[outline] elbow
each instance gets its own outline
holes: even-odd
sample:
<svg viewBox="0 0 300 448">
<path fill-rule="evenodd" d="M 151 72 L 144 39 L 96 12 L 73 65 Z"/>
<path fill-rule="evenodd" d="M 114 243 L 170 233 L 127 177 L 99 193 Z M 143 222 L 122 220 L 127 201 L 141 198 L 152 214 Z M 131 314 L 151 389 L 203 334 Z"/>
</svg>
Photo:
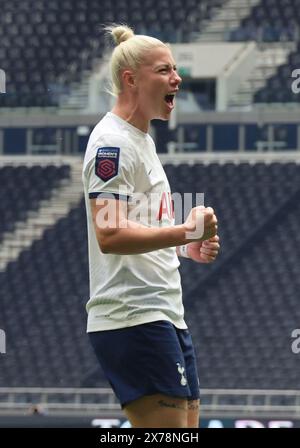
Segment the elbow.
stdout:
<svg viewBox="0 0 300 448">
<path fill-rule="evenodd" d="M 112 248 L 110 243 L 107 238 L 105 238 L 98 241 L 100 249 L 103 254 L 108 254 L 112 253 Z"/>
<path fill-rule="evenodd" d="M 99 248 L 103 254 L 111 254 L 113 250 L 114 238 L 115 240 L 116 233 L 115 229 L 107 229 L 99 231 L 99 229 L 97 229 L 95 234 L 98 244 Z"/>
<path fill-rule="evenodd" d="M 98 233 L 97 238 L 99 246 L 100 249 L 103 254 L 111 254 L 120 255 L 124 253 L 120 250 L 122 246 L 122 240 L 119 236 L 119 232 L 118 231 L 115 231 L 111 232 L 102 232 L 101 236 Z"/>
<path fill-rule="evenodd" d="M 116 248 L 118 247 L 116 237 L 116 233 L 112 233 L 112 234 L 103 235 L 102 233 L 101 237 L 98 237 L 98 242 L 100 249 L 103 254 L 115 254 L 117 253 Z"/>
</svg>

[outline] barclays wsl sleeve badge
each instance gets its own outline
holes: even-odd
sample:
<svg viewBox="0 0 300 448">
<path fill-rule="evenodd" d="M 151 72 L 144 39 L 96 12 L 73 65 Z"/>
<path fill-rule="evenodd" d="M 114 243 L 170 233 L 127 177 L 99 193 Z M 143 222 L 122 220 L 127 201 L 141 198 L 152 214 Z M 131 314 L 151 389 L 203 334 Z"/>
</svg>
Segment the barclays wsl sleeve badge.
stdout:
<svg viewBox="0 0 300 448">
<path fill-rule="evenodd" d="M 102 181 L 106 182 L 114 177 L 118 174 L 119 164 L 120 148 L 116 147 L 102 147 L 97 149 L 95 164 L 95 173 Z"/>
</svg>

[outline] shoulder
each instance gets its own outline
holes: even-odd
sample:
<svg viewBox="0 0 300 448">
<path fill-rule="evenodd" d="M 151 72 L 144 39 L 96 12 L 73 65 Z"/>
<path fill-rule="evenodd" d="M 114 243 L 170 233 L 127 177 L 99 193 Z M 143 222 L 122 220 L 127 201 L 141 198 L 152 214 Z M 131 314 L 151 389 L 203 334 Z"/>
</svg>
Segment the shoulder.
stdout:
<svg viewBox="0 0 300 448">
<path fill-rule="evenodd" d="M 138 151 L 126 137 L 113 133 L 107 133 L 107 132 L 98 136 L 87 149 L 84 162 L 84 171 L 86 171 L 100 160 L 111 159 L 117 160 L 118 165 L 133 169 L 140 163 Z"/>
<path fill-rule="evenodd" d="M 113 150 L 118 152 L 122 158 L 128 157 L 132 159 L 138 158 L 138 153 L 137 149 L 127 137 L 125 136 L 114 133 L 104 133 L 100 136 L 94 140 L 93 144 L 90 148 L 89 153 L 89 158 L 93 158 L 97 156 L 99 150 Z"/>
</svg>

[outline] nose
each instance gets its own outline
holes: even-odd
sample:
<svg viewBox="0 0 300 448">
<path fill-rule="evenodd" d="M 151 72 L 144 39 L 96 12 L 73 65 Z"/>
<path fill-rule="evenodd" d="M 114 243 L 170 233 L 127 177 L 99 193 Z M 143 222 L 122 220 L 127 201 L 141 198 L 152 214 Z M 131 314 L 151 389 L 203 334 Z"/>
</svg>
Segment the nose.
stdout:
<svg viewBox="0 0 300 448">
<path fill-rule="evenodd" d="M 182 78 L 177 74 L 179 73 L 176 73 L 177 77 L 177 82 L 179 86 L 182 82 Z"/>
<path fill-rule="evenodd" d="M 182 78 L 178 75 L 177 71 L 174 70 L 174 75 L 172 79 L 172 83 L 176 85 L 177 86 L 179 86 L 181 84 L 182 80 Z"/>
</svg>

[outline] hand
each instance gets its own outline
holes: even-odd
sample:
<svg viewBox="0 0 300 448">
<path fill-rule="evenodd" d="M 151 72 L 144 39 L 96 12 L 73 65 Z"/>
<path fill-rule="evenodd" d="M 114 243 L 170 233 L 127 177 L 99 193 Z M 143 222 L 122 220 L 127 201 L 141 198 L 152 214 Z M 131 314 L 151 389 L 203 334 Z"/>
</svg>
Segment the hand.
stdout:
<svg viewBox="0 0 300 448">
<path fill-rule="evenodd" d="M 220 240 L 218 235 L 215 236 L 207 240 L 188 243 L 187 248 L 187 255 L 193 260 L 199 263 L 212 263 L 216 258 L 218 254 L 220 247 L 219 240 Z"/>
<path fill-rule="evenodd" d="M 190 211 L 189 215 L 184 224 L 186 231 L 186 241 L 189 242 L 199 241 L 204 242 L 202 241 L 208 240 L 216 235 L 218 227 L 217 224 L 217 219 L 215 215 L 214 210 L 210 207 L 199 206 L 194 208 Z"/>
</svg>

